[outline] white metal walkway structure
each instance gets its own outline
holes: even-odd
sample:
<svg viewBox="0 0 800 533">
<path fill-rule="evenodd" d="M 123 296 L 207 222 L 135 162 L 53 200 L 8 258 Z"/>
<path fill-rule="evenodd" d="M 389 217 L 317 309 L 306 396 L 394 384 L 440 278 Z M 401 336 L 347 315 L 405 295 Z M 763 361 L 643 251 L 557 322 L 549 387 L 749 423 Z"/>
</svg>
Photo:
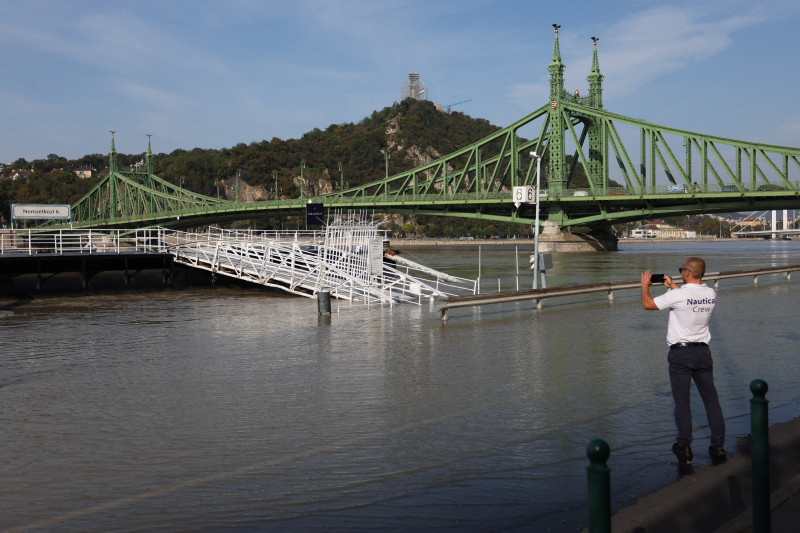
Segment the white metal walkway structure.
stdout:
<svg viewBox="0 0 800 533">
<path fill-rule="evenodd" d="M 346 221 L 340 217 L 322 233 L 289 233 L 213 230 L 203 233 L 189 233 L 162 229 L 159 240 L 175 261 L 192 267 L 309 297 L 325 291 L 335 298 L 368 304 L 421 303 L 426 300 L 477 293 L 477 281 L 448 275 L 403 259 L 396 255 L 389 260 L 395 263 L 393 267 L 384 259 L 384 240 L 375 223 L 360 222 L 354 217 Z"/>
<path fill-rule="evenodd" d="M 174 262 L 209 271 L 214 275 L 227 276 L 307 297 L 326 292 L 335 298 L 368 304 L 421 303 L 427 300 L 477 293 L 477 281 L 452 276 L 404 259 L 397 255 L 384 257 L 384 239 L 374 222 L 361 222 L 354 216 L 346 221 L 339 216 L 324 232 L 237 231 L 213 229 L 200 233 L 184 232 L 162 228 L 131 230 L 0 230 L 0 259 L 23 256 L 54 257 L 170 254 Z"/>
</svg>

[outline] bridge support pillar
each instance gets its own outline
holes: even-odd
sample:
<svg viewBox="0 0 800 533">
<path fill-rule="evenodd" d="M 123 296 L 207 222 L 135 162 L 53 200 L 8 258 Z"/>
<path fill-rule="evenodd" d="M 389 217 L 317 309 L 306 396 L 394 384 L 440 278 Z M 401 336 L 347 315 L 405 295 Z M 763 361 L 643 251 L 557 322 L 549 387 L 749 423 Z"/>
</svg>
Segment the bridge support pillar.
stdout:
<svg viewBox="0 0 800 533">
<path fill-rule="evenodd" d="M 575 234 L 561 230 L 556 222 L 548 220 L 543 223 L 543 229 L 539 239 L 539 253 L 564 252 L 609 251 L 616 251 L 618 239 L 611 232 L 603 231 L 594 231 L 589 233 Z"/>
</svg>

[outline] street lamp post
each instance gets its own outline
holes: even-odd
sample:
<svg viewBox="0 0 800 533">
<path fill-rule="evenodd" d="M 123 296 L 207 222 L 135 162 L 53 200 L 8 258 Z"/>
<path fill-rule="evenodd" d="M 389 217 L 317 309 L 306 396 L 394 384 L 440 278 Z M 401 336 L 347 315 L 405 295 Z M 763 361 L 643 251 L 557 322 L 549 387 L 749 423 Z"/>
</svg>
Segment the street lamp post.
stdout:
<svg viewBox="0 0 800 533">
<path fill-rule="evenodd" d="M 529 154 L 537 160 L 536 181 L 535 219 L 535 225 L 534 229 L 535 233 L 534 244 L 534 270 L 533 289 L 538 289 L 539 265 L 539 232 L 540 210 L 540 182 L 541 160 L 541 155 L 534 151 Z"/>
<path fill-rule="evenodd" d="M 304 171 L 305 165 L 306 163 L 304 159 L 301 162 L 301 177 L 300 194 L 300 198 L 304 198 L 304 191 L 303 191 L 305 183 L 304 178 Z"/>
<path fill-rule="evenodd" d="M 237 169 L 236 180 L 236 185 L 235 189 L 236 199 L 237 204 L 239 200 L 239 181 L 241 170 L 242 169 Z"/>
</svg>

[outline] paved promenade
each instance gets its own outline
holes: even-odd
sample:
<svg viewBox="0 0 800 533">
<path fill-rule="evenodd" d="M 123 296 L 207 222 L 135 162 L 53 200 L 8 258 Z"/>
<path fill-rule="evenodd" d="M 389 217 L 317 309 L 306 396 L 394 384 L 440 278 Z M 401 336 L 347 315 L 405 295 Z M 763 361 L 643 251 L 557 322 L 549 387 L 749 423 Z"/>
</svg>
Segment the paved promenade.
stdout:
<svg viewBox="0 0 800 533">
<path fill-rule="evenodd" d="M 752 492 L 750 452 L 750 436 L 738 439 L 737 451 L 722 465 L 692 468 L 676 482 L 654 493 L 641 498 L 633 505 L 619 511 L 612 519 L 612 532 L 650 533 L 663 532 L 735 533 L 752 531 Z M 770 429 L 770 465 L 772 533 L 793 533 L 800 530 L 800 418 L 789 422 L 774 425 Z M 697 450 L 696 455 L 705 450 Z"/>
</svg>

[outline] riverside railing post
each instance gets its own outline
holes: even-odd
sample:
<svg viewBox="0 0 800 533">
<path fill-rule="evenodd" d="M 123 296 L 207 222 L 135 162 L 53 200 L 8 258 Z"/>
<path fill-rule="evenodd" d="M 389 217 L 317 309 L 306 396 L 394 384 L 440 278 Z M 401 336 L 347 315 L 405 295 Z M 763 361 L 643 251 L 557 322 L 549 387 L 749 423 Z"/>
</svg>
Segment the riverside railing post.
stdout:
<svg viewBox="0 0 800 533">
<path fill-rule="evenodd" d="M 611 529 L 610 506 L 610 471 L 606 463 L 610 455 L 610 449 L 607 443 L 601 439 L 594 439 L 589 442 L 586 451 L 590 463 L 587 469 L 588 501 L 589 526 L 587 530 L 591 533 L 610 533 Z"/>
<path fill-rule="evenodd" d="M 539 265 L 539 235 L 540 209 L 541 159 L 541 155 L 536 152 L 530 152 L 530 156 L 536 158 L 537 162 L 536 179 L 536 186 L 535 195 L 536 193 L 535 210 L 534 239 L 534 264 L 533 289 L 538 289 Z"/>
<path fill-rule="evenodd" d="M 751 451 L 752 473 L 753 515 L 753 533 L 769 533 L 771 529 L 770 502 L 769 460 L 768 411 L 768 401 L 765 397 L 769 387 L 766 382 L 760 379 L 754 379 L 750 385 L 750 389 L 753 394 L 751 401 Z"/>
<path fill-rule="evenodd" d="M 477 288 L 477 293 L 480 294 L 481 271 L 481 252 L 482 250 L 480 245 L 479 244 L 478 255 L 478 267 Z"/>
</svg>

